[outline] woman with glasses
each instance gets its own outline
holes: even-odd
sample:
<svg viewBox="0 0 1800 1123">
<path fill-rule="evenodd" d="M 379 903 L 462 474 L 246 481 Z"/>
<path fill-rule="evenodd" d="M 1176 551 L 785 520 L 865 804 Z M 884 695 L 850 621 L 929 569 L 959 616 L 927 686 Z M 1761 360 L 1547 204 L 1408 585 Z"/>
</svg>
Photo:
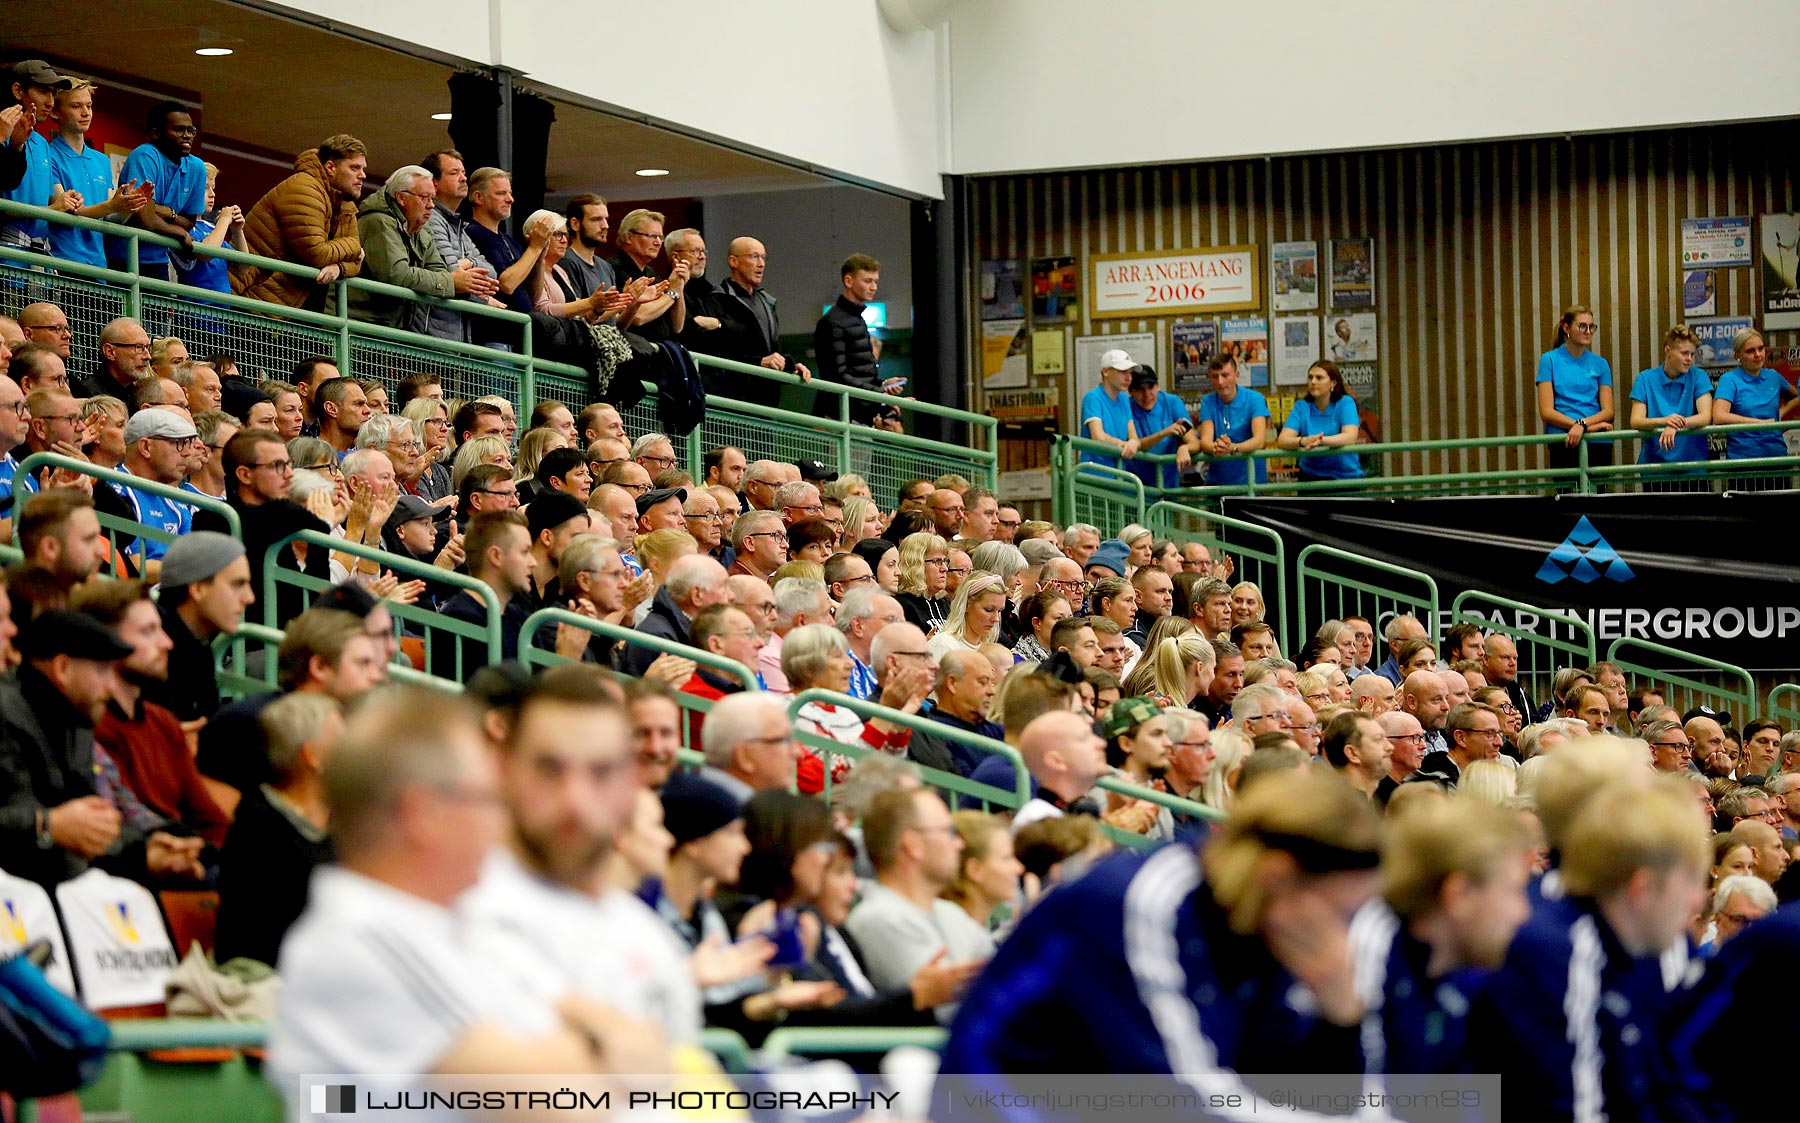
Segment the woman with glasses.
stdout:
<svg viewBox="0 0 1800 1123">
<path fill-rule="evenodd" d="M 947 583 L 948 547 L 945 540 L 933 533 L 919 531 L 900 540 L 898 558 L 898 578 L 899 592 L 897 596 L 908 621 L 930 635 L 943 625 L 946 610 L 945 589 Z"/>
<path fill-rule="evenodd" d="M 1593 350 L 1598 322 L 1593 310 L 1581 304 L 1566 308 L 1558 323 L 1555 344 L 1540 357 L 1535 380 L 1539 415 L 1546 434 L 1564 433 L 1564 442 L 1547 448 L 1550 469 L 1568 469 L 1578 467 L 1580 442 L 1588 434 L 1612 430 L 1615 413 L 1611 365 Z M 1595 441 L 1588 449 L 1589 464 L 1611 464 L 1612 444 Z"/>
<path fill-rule="evenodd" d="M 570 239 L 566 218 L 553 211 L 541 209 L 529 216 L 522 229 L 527 240 L 543 236 L 538 231 L 547 225 L 553 228 L 525 286 L 533 301 L 534 310 L 558 318 L 579 318 L 597 322 L 616 322 L 619 312 L 634 303 L 628 295 L 617 289 L 581 293 L 568 273 L 559 264 L 568 251 Z"/>
<path fill-rule="evenodd" d="M 418 397 L 408 402 L 400 414 L 412 423 L 415 435 L 422 443 L 422 456 L 425 466 L 417 484 L 417 493 L 428 501 L 435 503 L 455 494 L 452 484 L 450 467 L 443 459 L 449 444 L 449 414 L 442 398 Z"/>
<path fill-rule="evenodd" d="M 944 624 L 932 637 L 928 646 L 932 654 L 940 659 L 948 652 L 958 650 L 977 651 L 986 643 L 995 642 L 1006 607 L 1006 593 L 1002 579 L 997 575 L 976 571 L 967 578 L 958 589 L 949 606 Z"/>
</svg>

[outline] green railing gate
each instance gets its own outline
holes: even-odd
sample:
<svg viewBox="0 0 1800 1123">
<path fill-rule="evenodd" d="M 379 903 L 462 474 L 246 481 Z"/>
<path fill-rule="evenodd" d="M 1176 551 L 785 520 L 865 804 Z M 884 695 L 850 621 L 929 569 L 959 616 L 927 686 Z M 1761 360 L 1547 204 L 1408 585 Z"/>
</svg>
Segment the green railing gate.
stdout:
<svg viewBox="0 0 1800 1123">
<path fill-rule="evenodd" d="M 1269 616 L 1284 623 L 1291 620 L 1285 543 L 1278 531 L 1227 515 L 1165 500 L 1153 503 L 1146 512 L 1153 535 L 1182 543 L 1193 541 L 1205 544 L 1214 555 L 1229 554 L 1237 566 L 1231 581 L 1251 581 L 1261 590 Z M 1277 635 L 1283 651 L 1297 653 L 1304 640 L 1297 637 Z"/>
<path fill-rule="evenodd" d="M 1467 590 L 1455 597 L 1450 612 L 1452 625 L 1465 622 L 1477 624 L 1486 632 L 1506 635 L 1514 641 L 1518 654 L 1517 679 L 1529 696 L 1541 701 L 1551 698 L 1554 671 L 1564 666 L 1587 667 L 1598 661 L 1597 640 L 1592 627 L 1584 621 L 1566 613 L 1542 608 L 1479 590 Z M 1577 638 L 1567 639 L 1516 623 L 1503 623 L 1482 613 L 1470 605 L 1502 609 L 1518 614 L 1533 614 L 1539 622 L 1561 627 Z M 1520 715 L 1527 724 L 1532 715 Z"/>
<path fill-rule="evenodd" d="M 1386 619 L 1395 614 L 1412 614 L 1424 624 L 1428 635 L 1437 635 L 1439 593 L 1435 579 L 1426 573 L 1321 544 L 1311 544 L 1300 551 L 1296 565 L 1297 638 L 1303 641 L 1328 620 L 1354 615 L 1369 619 L 1377 634 L 1376 655 L 1386 658 L 1380 638 Z M 1392 588 L 1341 570 L 1345 566 L 1354 566 L 1416 586 L 1412 588 Z M 1343 564 L 1319 568 L 1314 559 Z"/>
<path fill-rule="evenodd" d="M 1613 641 L 1607 652 L 1607 659 L 1618 664 L 1635 686 L 1654 686 L 1663 693 L 1665 701 L 1683 713 L 1695 706 L 1705 704 L 1717 711 L 1731 713 L 1738 728 L 1753 716 L 1758 702 L 1754 680 L 1748 671 L 1738 666 L 1633 637 L 1622 637 Z M 1634 651 L 1659 657 L 1677 669 L 1658 668 L 1626 657 L 1620 653 Z"/>
</svg>

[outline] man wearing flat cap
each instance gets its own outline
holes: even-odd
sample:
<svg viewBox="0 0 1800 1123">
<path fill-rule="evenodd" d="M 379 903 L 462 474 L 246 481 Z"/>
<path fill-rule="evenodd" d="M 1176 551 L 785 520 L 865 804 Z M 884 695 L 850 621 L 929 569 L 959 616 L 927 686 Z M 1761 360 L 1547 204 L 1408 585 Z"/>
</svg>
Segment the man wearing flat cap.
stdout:
<svg viewBox="0 0 1800 1123">
<path fill-rule="evenodd" d="M 132 475 L 174 488 L 187 476 L 187 452 L 199 438 L 197 429 L 186 416 L 167 409 L 142 409 L 127 421 L 123 436 L 126 451 L 123 469 Z M 193 506 L 127 486 L 120 489 L 136 521 L 165 532 L 171 541 L 139 536 L 126 551 L 142 560 L 144 579 L 156 581 L 162 560 L 171 542 L 192 530 Z"/>
<path fill-rule="evenodd" d="M 91 863 L 118 875 L 148 882 L 170 877 L 203 878 L 199 857 L 203 840 L 144 830 L 125 820 L 103 790 L 95 761 L 93 725 L 104 713 L 117 663 L 134 651 L 116 632 L 84 613 L 53 608 L 36 617 L 19 640 L 24 661 L 15 678 L 0 678 L 0 868 L 48 887 L 82 874 Z"/>
<path fill-rule="evenodd" d="M 193 733 L 220 708 L 220 701 L 211 647 L 216 637 L 237 633 L 245 612 L 255 600 L 244 544 L 222 533 L 200 530 L 177 539 L 164 554 L 159 581 L 159 605 L 165 630 L 173 645 L 168 657 L 168 681 L 146 689 L 145 697 L 170 710 Z"/>
<path fill-rule="evenodd" d="M 686 530 L 686 518 L 684 508 L 688 492 L 682 488 L 664 488 L 651 490 L 637 497 L 638 533 L 646 534 L 663 529 Z"/>
</svg>

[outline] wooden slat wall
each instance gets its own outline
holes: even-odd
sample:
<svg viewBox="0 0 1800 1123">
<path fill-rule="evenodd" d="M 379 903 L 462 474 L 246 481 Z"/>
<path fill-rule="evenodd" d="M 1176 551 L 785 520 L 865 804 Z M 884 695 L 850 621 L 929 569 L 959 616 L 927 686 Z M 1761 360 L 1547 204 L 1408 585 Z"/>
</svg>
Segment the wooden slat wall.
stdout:
<svg viewBox="0 0 1800 1123">
<path fill-rule="evenodd" d="M 1373 235 L 1377 245 L 1377 303 L 1384 439 L 1410 441 L 1539 431 L 1531 380 L 1564 305 L 1589 303 L 1602 323 L 1595 348 L 1613 364 L 1622 413 L 1632 374 L 1660 362 L 1660 335 L 1681 318 L 1679 223 L 1683 217 L 1749 215 L 1796 210 L 1794 122 L 1200 164 L 980 178 L 970 182 L 969 226 L 976 259 L 1086 255 L 1254 242 L 1261 248 L 1265 295 L 1268 247 L 1273 241 L 1316 240 L 1322 250 L 1328 238 Z M 1390 462 L 1389 472 L 1439 472 L 1536 467 L 1542 460 L 1537 449 L 1421 454 Z M 1719 271 L 1717 316 L 1754 315 L 1754 266 Z M 1166 352 L 1168 318 L 1091 321 L 1083 316 L 1073 335 L 1156 331 Z M 1064 417 L 1073 418 L 1072 374 L 1065 382 Z M 1772 345 L 1800 344 L 1792 332 L 1771 334 Z"/>
</svg>

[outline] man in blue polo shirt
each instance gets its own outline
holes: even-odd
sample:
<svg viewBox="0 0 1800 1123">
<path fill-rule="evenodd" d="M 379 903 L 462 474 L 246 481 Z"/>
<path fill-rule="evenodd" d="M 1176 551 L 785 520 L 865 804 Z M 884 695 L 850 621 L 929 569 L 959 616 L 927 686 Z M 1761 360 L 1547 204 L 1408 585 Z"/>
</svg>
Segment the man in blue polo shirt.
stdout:
<svg viewBox="0 0 1800 1123">
<path fill-rule="evenodd" d="M 135 148 L 127 158 L 121 176 L 124 181 L 152 185 L 154 201 L 132 217 L 147 230 L 175 239 L 191 252 L 191 229 L 205 209 L 206 174 L 203 161 L 192 153 L 199 132 L 191 114 L 178 102 L 164 101 L 151 108 L 147 119 L 150 141 Z M 166 248 L 143 243 L 138 256 L 141 274 L 171 279 Z M 127 261 L 125 240 L 116 238 L 108 245 L 108 254 L 117 269 Z"/>
<path fill-rule="evenodd" d="M 1172 488 L 1179 486 L 1181 473 L 1191 464 L 1191 454 L 1199 449 L 1199 441 L 1185 403 L 1175 395 L 1160 391 L 1157 372 L 1152 367 L 1141 365 L 1130 375 L 1129 394 L 1134 427 L 1140 438 L 1141 452 L 1176 456 L 1176 462 L 1159 464 L 1134 459 L 1127 468 L 1148 485 Z"/>
<path fill-rule="evenodd" d="M 54 186 L 59 184 L 82 205 L 72 213 L 85 218 L 104 219 L 111 215 L 136 213 L 150 202 L 150 191 L 131 181 L 115 193 L 111 159 L 102 151 L 86 144 L 85 137 L 94 122 L 94 85 L 83 80 L 54 90 L 54 112 L 59 132 L 49 143 L 49 158 Z M 99 232 L 52 224 L 48 233 L 51 253 L 58 257 L 98 267 L 106 267 L 105 239 Z"/>
<path fill-rule="evenodd" d="M 0 119 L 0 195 L 15 202 L 67 211 L 81 207 L 80 195 L 55 192 L 49 145 L 36 126 L 52 117 L 55 90 L 73 85 L 74 79 L 58 74 L 42 60 L 25 60 L 13 67 L 11 91 L 17 108 Z M 49 224 L 41 219 L 13 219 L 0 222 L 0 244 L 49 253 Z"/>
<path fill-rule="evenodd" d="M 1208 377 L 1215 390 L 1202 400 L 1199 410 L 1199 443 L 1204 454 L 1221 457 L 1256 451 L 1265 446 L 1270 415 L 1265 397 L 1257 390 L 1239 385 L 1239 373 L 1232 357 L 1220 356 L 1209 363 Z M 1248 482 L 1248 460 L 1213 460 L 1208 467 L 1207 484 L 1212 485 L 1242 485 Z M 1267 461 L 1255 460 L 1257 483 L 1266 482 Z"/>
<path fill-rule="evenodd" d="M 132 475 L 171 487 L 178 486 L 186 476 L 187 454 L 191 444 L 199 439 L 197 430 L 185 416 L 170 409 L 150 406 L 129 418 L 124 433 L 126 452 L 123 469 Z M 192 529 L 193 507 L 133 487 L 120 487 L 120 492 L 131 506 L 135 521 L 166 533 L 172 539 L 186 534 Z M 170 543 L 141 535 L 125 551 L 143 563 L 146 579 L 154 579 Z"/>
<path fill-rule="evenodd" d="M 1081 434 L 1090 439 L 1115 446 L 1126 459 L 1134 458 L 1140 446 L 1125 390 L 1131 373 L 1139 367 L 1125 350 L 1114 348 L 1101 355 L 1100 384 L 1083 396 L 1080 410 Z M 1118 458 L 1098 453 L 1082 452 L 1080 462 L 1118 466 Z"/>
</svg>

